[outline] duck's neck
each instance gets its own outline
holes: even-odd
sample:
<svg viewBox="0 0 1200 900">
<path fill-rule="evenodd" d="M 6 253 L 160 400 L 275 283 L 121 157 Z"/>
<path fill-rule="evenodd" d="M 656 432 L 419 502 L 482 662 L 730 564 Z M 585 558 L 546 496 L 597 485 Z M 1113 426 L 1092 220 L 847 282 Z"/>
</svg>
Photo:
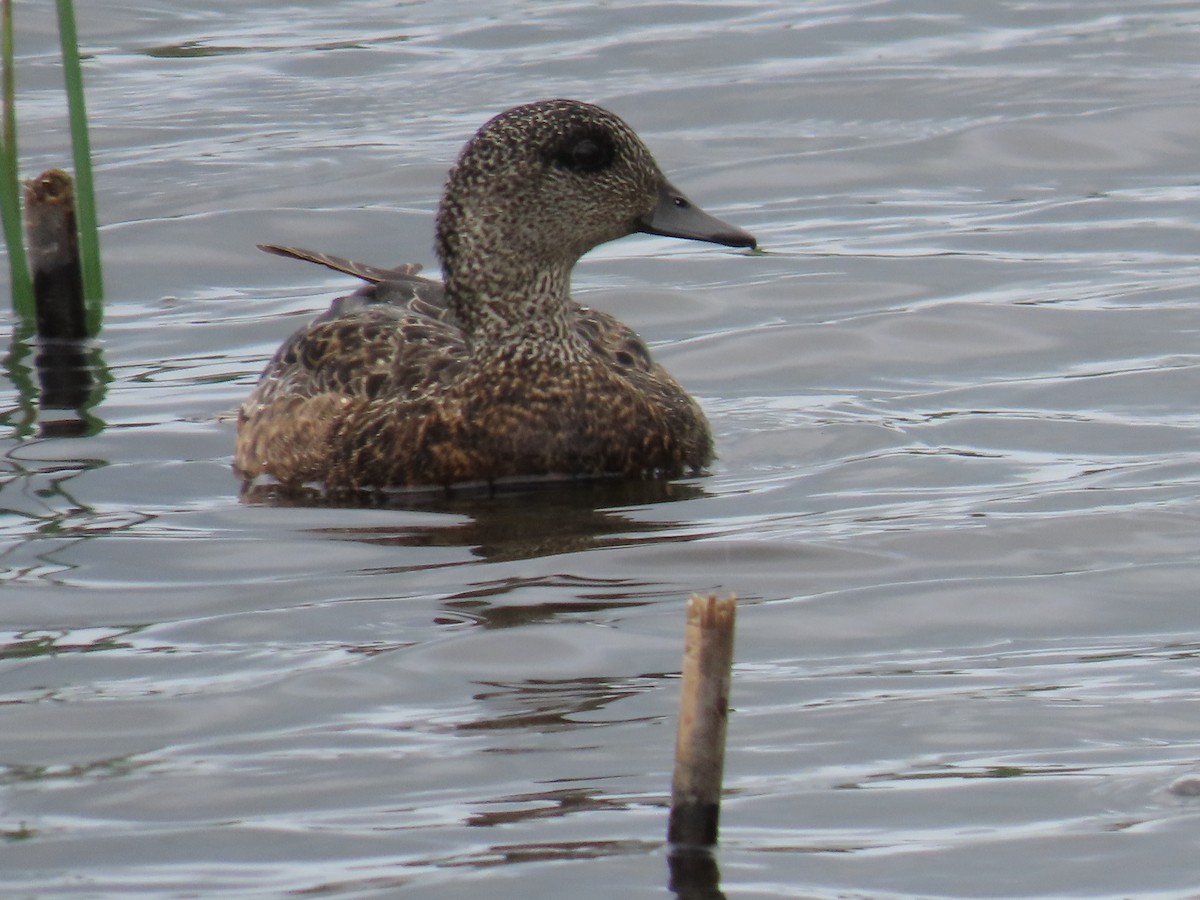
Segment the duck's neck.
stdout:
<svg viewBox="0 0 1200 900">
<path fill-rule="evenodd" d="M 519 240 L 497 246 L 485 237 L 492 230 L 466 228 L 445 230 L 446 221 L 440 221 L 438 247 L 443 266 L 447 302 L 463 331 L 474 357 L 527 355 L 571 359 L 586 351 L 586 346 L 578 333 L 569 298 L 570 275 L 575 260 L 548 260 L 520 245 Z"/>
</svg>

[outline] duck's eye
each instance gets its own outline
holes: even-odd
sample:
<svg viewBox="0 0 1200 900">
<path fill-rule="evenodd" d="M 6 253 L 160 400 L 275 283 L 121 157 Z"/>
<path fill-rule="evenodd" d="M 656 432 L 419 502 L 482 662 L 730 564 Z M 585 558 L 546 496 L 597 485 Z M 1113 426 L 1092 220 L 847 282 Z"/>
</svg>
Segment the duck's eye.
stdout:
<svg viewBox="0 0 1200 900">
<path fill-rule="evenodd" d="M 608 167 L 612 163 L 615 153 L 612 143 L 603 137 L 583 137 L 566 143 L 556 156 L 555 162 L 562 167 L 578 173 L 593 173 Z"/>
</svg>

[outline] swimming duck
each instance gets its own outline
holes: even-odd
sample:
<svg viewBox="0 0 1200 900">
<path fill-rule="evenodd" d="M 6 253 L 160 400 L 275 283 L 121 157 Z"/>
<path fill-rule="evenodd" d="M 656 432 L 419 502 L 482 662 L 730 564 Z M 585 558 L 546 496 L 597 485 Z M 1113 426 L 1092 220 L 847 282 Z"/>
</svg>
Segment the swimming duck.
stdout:
<svg viewBox="0 0 1200 900">
<path fill-rule="evenodd" d="M 586 102 L 558 99 L 518 106 L 494 117 L 467 143 L 450 173 L 436 219 L 436 247 L 445 283 L 419 277 L 417 265 L 383 269 L 312 251 L 264 244 L 263 249 L 326 265 L 369 282 L 292 335 L 278 350 L 239 413 L 234 467 L 247 485 L 266 480 L 293 490 L 316 484 L 332 495 L 389 488 L 520 481 L 541 477 L 674 476 L 701 471 L 714 458 L 711 431 L 698 405 L 652 357 L 641 337 L 617 319 L 574 302 L 569 295 L 570 274 L 579 257 L 601 243 L 640 232 L 754 249 L 755 237 L 700 210 L 668 182 L 644 144 L 618 116 Z"/>
</svg>

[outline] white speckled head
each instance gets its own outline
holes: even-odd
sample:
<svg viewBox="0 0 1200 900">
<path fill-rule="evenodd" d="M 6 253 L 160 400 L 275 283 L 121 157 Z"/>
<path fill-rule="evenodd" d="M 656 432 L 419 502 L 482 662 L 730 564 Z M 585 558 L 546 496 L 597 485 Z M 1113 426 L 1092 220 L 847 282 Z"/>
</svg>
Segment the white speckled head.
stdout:
<svg viewBox="0 0 1200 900">
<path fill-rule="evenodd" d="M 452 306 L 468 330 L 512 331 L 510 326 L 535 319 L 552 328 L 555 306 L 567 297 L 570 271 L 580 256 L 599 244 L 639 231 L 753 248 L 754 237 L 701 211 L 667 181 L 645 145 L 619 117 L 595 105 L 557 98 L 511 108 L 488 121 L 467 144 L 450 173 L 437 218 L 437 244 Z"/>
<path fill-rule="evenodd" d="M 615 115 L 592 105 L 570 100 L 550 100 L 519 106 L 492 118 L 467 144 L 451 172 L 438 216 L 438 249 L 449 280 L 466 273 L 458 269 L 482 264 L 490 268 L 521 260 L 571 266 L 584 253 L 599 244 L 638 231 L 638 220 L 649 215 L 657 205 L 659 185 L 666 179 L 639 137 Z"/>
</svg>

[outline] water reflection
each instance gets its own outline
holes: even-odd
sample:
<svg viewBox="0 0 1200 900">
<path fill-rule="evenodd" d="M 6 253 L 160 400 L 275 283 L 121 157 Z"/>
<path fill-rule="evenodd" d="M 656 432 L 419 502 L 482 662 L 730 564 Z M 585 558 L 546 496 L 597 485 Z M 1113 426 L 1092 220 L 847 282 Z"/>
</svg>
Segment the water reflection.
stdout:
<svg viewBox="0 0 1200 900">
<path fill-rule="evenodd" d="M 17 437 L 29 437 L 35 434 L 41 437 L 70 437 L 95 435 L 103 430 L 105 423 L 91 412 L 104 401 L 107 385 L 111 380 L 101 348 L 88 341 L 35 338 L 28 328 L 20 328 L 14 335 L 3 361 L 4 373 L 17 390 L 17 406 L 0 414 L 0 422 L 12 427 Z M 33 367 L 26 361 L 33 354 Z"/>
<path fill-rule="evenodd" d="M 669 872 L 668 888 L 680 900 L 724 900 L 725 896 L 720 887 L 720 871 L 713 853 L 705 848 L 685 847 L 672 847 L 668 856 Z"/>
<path fill-rule="evenodd" d="M 668 676 L 664 673 L 652 673 L 633 677 L 613 675 L 555 680 L 529 680 L 516 683 L 481 682 L 485 690 L 474 697 L 482 707 L 480 718 L 458 724 L 455 729 L 460 731 L 535 730 L 540 734 L 580 727 L 582 716 L 603 710 L 620 701 L 660 686 Z M 630 722 L 637 720 L 625 718 L 619 721 Z"/>
<path fill-rule="evenodd" d="M 628 514 L 629 508 L 697 499 L 707 495 L 699 483 L 650 480 L 631 482 L 562 483 L 488 495 L 464 494 L 447 496 L 440 494 L 391 495 L 386 504 L 388 508 L 456 515 L 454 523 L 414 524 L 313 529 L 314 533 L 380 545 L 411 547 L 470 547 L 473 554 L 489 562 L 537 558 L 645 541 L 692 540 L 704 534 L 690 528 L 685 535 L 678 532 L 686 520 L 642 521 Z M 310 506 L 313 498 L 297 500 L 271 496 L 272 504 Z M 413 568 L 409 566 L 395 569 L 400 572 Z"/>
<path fill-rule="evenodd" d="M 577 812 L 620 811 L 630 807 L 628 801 L 606 795 L 599 791 L 576 788 L 566 788 L 548 791 L 500 797 L 487 801 L 504 808 L 475 814 L 465 820 L 468 826 L 485 827 L 509 825 L 535 819 L 553 818 Z M 561 856 L 568 845 L 578 851 L 580 844 L 557 845 L 557 855 Z"/>
<path fill-rule="evenodd" d="M 654 601 L 644 595 L 644 581 L 610 579 L 603 582 L 590 581 L 591 587 L 604 589 L 604 598 L 591 600 L 570 599 L 558 602 L 551 601 L 534 604 L 509 605 L 502 599 L 505 595 L 517 593 L 528 588 L 564 584 L 571 579 L 517 579 L 513 578 L 475 587 L 442 603 L 445 614 L 442 621 L 467 621 L 489 628 L 510 628 L 550 622 L 563 615 L 577 615 L 605 610 L 643 606 Z M 569 585 L 576 593 L 585 586 L 583 579 L 576 579 Z M 496 601 L 475 599 L 481 596 L 497 597 Z M 457 599 L 467 594 L 473 595 L 467 599 Z"/>
</svg>

